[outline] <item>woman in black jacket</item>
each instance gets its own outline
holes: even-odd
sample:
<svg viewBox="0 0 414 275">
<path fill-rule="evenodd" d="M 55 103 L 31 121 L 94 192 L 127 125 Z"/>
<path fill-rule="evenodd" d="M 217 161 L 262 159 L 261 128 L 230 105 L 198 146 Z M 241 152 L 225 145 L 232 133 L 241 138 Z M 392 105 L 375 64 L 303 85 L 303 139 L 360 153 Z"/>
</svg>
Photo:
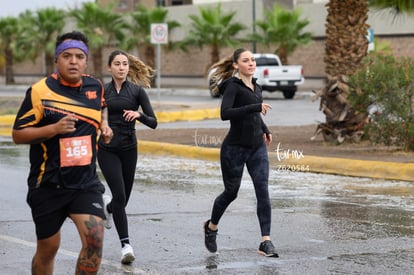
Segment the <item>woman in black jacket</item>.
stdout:
<svg viewBox="0 0 414 275">
<path fill-rule="evenodd" d="M 272 135 L 260 115 L 266 115 L 271 106 L 263 102 L 261 88 L 253 77 L 256 67 L 256 63 L 252 53 L 245 49 L 237 49 L 232 56 L 217 63 L 211 69 L 215 70 L 211 79 L 219 79 L 223 80 L 216 88 L 222 96 L 221 111 L 221 120 L 230 120 L 230 129 L 222 144 L 220 155 L 221 167 L 224 186 L 224 191 L 215 199 L 210 219 L 204 223 L 205 243 L 206 248 L 211 252 L 217 252 L 216 236 L 218 231 L 218 223 L 230 203 L 236 199 L 240 186 L 245 164 L 252 179 L 257 200 L 257 214 L 261 230 L 262 240 L 259 247 L 258 253 L 268 257 L 279 257 L 270 239 L 271 219 L 271 207 L 268 189 L 269 165 L 267 146 L 272 142 Z"/>
<path fill-rule="evenodd" d="M 98 161 L 103 174 L 112 194 L 112 200 L 108 195 L 104 195 L 105 211 L 107 218 L 105 222 L 105 227 L 109 229 L 112 214 L 121 244 L 121 263 L 126 264 L 133 262 L 135 257 L 129 238 L 127 217 L 125 209 L 129 200 L 134 180 L 138 154 L 137 149 L 137 142 L 135 126 L 136 120 L 153 129 L 157 128 L 157 120 L 145 90 L 142 86 L 149 87 L 154 71 L 136 57 L 119 50 L 116 50 L 109 55 L 108 66 L 112 76 L 112 82 L 105 84 L 105 100 L 108 110 L 108 122 L 113 131 L 114 135 L 112 141 L 108 144 L 104 144 L 102 140 L 99 141 Z M 141 106 L 142 112 L 137 111 Z"/>
</svg>

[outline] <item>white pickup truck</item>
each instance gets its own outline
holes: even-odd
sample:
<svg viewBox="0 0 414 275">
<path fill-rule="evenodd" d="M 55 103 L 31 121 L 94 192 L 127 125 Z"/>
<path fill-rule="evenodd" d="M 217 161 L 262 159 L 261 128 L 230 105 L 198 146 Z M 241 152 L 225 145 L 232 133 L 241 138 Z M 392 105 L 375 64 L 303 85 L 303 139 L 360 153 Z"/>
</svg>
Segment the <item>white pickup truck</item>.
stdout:
<svg viewBox="0 0 414 275">
<path fill-rule="evenodd" d="M 292 99 L 297 91 L 297 86 L 304 83 L 303 69 L 301 65 L 283 65 L 277 55 L 268 53 L 253 53 L 256 61 L 256 70 L 254 76 L 257 80 L 257 83 L 261 86 L 263 90 L 271 92 L 280 91 L 283 93 L 285 99 Z M 209 88 L 211 82 L 210 78 L 211 72 L 208 73 L 208 80 Z M 219 95 L 214 94 L 210 89 L 210 93 L 212 97 L 218 97 Z"/>
</svg>

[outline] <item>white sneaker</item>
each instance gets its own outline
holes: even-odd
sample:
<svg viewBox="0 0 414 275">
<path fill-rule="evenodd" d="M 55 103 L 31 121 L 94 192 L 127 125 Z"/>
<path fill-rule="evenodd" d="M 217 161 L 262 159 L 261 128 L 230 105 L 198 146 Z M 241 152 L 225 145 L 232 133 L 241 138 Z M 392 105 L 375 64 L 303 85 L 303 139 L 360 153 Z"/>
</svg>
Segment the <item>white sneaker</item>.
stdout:
<svg viewBox="0 0 414 275">
<path fill-rule="evenodd" d="M 112 226 L 111 219 L 112 221 L 112 214 L 108 212 L 107 207 L 107 205 L 111 202 L 112 198 L 108 195 L 103 195 L 104 209 L 104 211 L 106 218 L 103 222 L 104 227 L 108 229 L 110 229 Z"/>
<path fill-rule="evenodd" d="M 135 257 L 132 246 L 128 244 L 125 244 L 123 248 L 121 250 L 121 255 L 122 253 L 121 259 L 121 263 L 124 264 L 128 264 L 132 263 L 135 259 Z"/>
</svg>

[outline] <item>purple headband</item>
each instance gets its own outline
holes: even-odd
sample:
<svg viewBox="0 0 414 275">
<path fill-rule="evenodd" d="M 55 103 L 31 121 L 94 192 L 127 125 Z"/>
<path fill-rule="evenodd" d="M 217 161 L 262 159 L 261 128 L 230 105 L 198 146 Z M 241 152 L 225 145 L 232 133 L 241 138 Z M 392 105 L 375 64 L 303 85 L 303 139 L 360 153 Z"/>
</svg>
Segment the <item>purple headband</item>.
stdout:
<svg viewBox="0 0 414 275">
<path fill-rule="evenodd" d="M 82 50 L 88 57 L 88 48 L 84 42 L 79 40 L 65 40 L 59 45 L 57 47 L 55 51 L 55 59 L 65 50 L 71 48 L 76 48 Z"/>
</svg>

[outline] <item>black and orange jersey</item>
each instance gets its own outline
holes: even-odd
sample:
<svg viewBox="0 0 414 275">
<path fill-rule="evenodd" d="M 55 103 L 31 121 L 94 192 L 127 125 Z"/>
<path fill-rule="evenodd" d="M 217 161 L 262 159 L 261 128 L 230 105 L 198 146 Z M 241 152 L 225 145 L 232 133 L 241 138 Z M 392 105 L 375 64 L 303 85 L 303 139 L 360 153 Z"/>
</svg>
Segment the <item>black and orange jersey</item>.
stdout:
<svg viewBox="0 0 414 275">
<path fill-rule="evenodd" d="M 63 135 L 57 135 L 50 139 L 39 143 L 30 145 L 30 171 L 28 179 L 29 188 L 36 188 L 40 186 L 49 186 L 59 188 L 82 189 L 101 184 L 96 172 L 96 164 L 97 136 L 101 119 L 101 111 L 104 105 L 103 86 L 101 82 L 89 76 L 83 75 L 79 85 L 69 85 L 59 80 L 56 74 L 52 75 L 37 82 L 28 89 L 18 112 L 13 128 L 17 130 L 27 127 L 40 127 L 55 123 L 68 114 L 74 114 L 78 119 L 75 126 L 75 132 Z"/>
</svg>

